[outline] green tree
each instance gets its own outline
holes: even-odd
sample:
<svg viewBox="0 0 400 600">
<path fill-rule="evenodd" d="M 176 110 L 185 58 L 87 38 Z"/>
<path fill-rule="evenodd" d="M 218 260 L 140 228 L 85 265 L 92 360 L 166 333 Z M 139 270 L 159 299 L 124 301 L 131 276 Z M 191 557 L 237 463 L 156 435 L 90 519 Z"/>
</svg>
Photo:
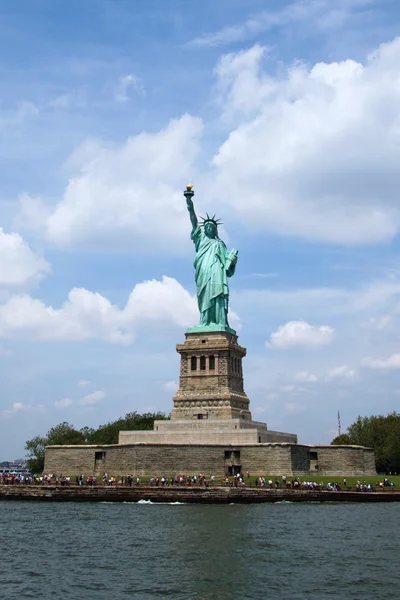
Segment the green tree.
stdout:
<svg viewBox="0 0 400 600">
<path fill-rule="evenodd" d="M 45 437 L 37 436 L 26 442 L 25 447 L 28 453 L 28 457 L 27 464 L 29 469 L 34 472 L 42 472 L 44 467 L 45 446 L 56 445 L 73 445 L 96 444 L 102 445 L 118 443 L 119 431 L 126 430 L 153 430 L 154 420 L 164 420 L 170 417 L 160 412 L 139 414 L 136 412 L 126 413 L 124 417 L 100 426 L 97 430 L 86 426 L 79 430 L 67 422 L 63 422 L 50 429 L 47 433 Z"/>
<path fill-rule="evenodd" d="M 66 422 L 63 422 L 52 428 L 48 431 L 47 436 L 47 445 L 77 445 L 85 443 L 85 438 L 82 432 L 78 431 L 70 424 Z"/>
<path fill-rule="evenodd" d="M 377 471 L 387 473 L 400 473 L 400 414 L 394 412 L 385 416 L 381 415 L 366 417 L 359 416 L 354 423 L 349 426 L 347 433 L 337 437 L 332 442 L 332 444 L 351 444 L 372 447 L 375 452 Z"/>
<path fill-rule="evenodd" d="M 27 466 L 32 472 L 38 473 L 43 471 L 44 466 L 45 446 L 52 445 L 67 445 L 84 444 L 85 440 L 84 435 L 80 432 L 75 430 L 73 426 L 66 422 L 63 422 L 49 430 L 46 436 L 36 436 L 26 442 L 25 449 L 28 453 Z"/>
<path fill-rule="evenodd" d="M 35 437 L 27 441 L 25 445 L 25 449 L 28 453 L 27 468 L 34 473 L 40 473 L 43 471 L 44 465 L 45 447 L 47 443 L 47 438 L 39 436 L 35 436 Z"/>
<path fill-rule="evenodd" d="M 333 439 L 331 443 L 331 445 L 351 445 L 352 443 L 350 436 L 347 434 L 341 434 Z"/>
<path fill-rule="evenodd" d="M 139 414 L 135 411 L 125 415 L 125 417 L 109 423 L 102 425 L 88 437 L 88 442 L 92 444 L 114 444 L 118 443 L 119 431 L 142 430 L 152 430 L 154 425 L 154 420 L 164 420 L 170 417 L 160 412 Z"/>
<path fill-rule="evenodd" d="M 84 427 L 79 430 L 79 431 L 82 435 L 85 442 L 86 443 L 88 443 L 88 439 L 89 441 L 91 435 L 93 434 L 95 430 L 94 429 L 87 426 Z"/>
</svg>

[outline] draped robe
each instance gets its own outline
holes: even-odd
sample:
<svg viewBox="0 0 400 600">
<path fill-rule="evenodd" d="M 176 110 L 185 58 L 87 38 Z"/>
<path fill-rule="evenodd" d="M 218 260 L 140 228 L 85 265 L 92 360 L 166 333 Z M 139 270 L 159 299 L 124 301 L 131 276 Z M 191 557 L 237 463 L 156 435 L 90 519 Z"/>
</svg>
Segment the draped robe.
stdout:
<svg viewBox="0 0 400 600">
<path fill-rule="evenodd" d="M 234 251 L 228 252 L 225 243 L 217 237 L 209 238 L 198 224 L 192 231 L 191 236 L 196 248 L 196 256 L 194 262 L 197 291 L 198 305 L 200 313 L 200 326 L 214 324 L 229 327 L 227 318 L 228 310 L 229 291 L 227 279 L 234 274 L 236 262 Z"/>
</svg>

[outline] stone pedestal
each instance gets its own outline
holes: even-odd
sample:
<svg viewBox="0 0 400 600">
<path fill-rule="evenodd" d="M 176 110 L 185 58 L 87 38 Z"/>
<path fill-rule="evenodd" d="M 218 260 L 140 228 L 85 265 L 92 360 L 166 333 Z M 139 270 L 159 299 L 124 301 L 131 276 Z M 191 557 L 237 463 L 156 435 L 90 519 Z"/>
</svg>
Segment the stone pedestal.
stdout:
<svg viewBox="0 0 400 600">
<path fill-rule="evenodd" d="M 223 331 L 214 332 L 187 332 L 185 344 L 177 344 L 177 352 L 181 355 L 180 378 L 179 388 L 173 399 L 174 407 L 171 413 L 171 420 L 215 420 L 238 419 L 251 421 L 252 417 L 249 408 L 249 400 L 244 391 L 243 382 L 242 360 L 246 354 L 246 349 L 238 344 L 237 337 L 234 333 Z"/>
<path fill-rule="evenodd" d="M 297 443 L 297 435 L 267 430 L 267 423 L 253 421 L 249 406 L 249 400 L 244 391 L 243 382 L 242 360 L 246 354 L 246 349 L 238 344 L 235 331 L 215 331 L 209 330 L 195 331 L 189 330 L 186 334 L 186 342 L 176 347 L 181 359 L 179 388 L 173 399 L 174 405 L 171 414 L 171 420 L 154 421 L 154 431 L 121 431 L 119 435 L 119 444 L 124 445 L 139 443 L 164 443 L 188 445 L 207 445 L 221 444 L 229 446 L 234 445 L 276 443 Z"/>
</svg>

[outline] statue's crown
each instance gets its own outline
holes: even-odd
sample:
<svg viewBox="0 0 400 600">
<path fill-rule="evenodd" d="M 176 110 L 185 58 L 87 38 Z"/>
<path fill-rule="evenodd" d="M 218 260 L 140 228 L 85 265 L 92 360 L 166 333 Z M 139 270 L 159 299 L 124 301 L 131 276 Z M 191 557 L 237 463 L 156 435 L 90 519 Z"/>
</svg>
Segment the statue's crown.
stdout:
<svg viewBox="0 0 400 600">
<path fill-rule="evenodd" d="M 200 217 L 202 220 L 201 226 L 204 227 L 206 223 L 210 223 L 208 222 L 214 223 L 215 226 L 218 227 L 218 225 L 224 224 L 219 220 L 221 219 L 216 219 L 216 215 L 215 215 L 212 217 L 207 214 L 209 213 L 206 213 L 206 218 Z"/>
</svg>

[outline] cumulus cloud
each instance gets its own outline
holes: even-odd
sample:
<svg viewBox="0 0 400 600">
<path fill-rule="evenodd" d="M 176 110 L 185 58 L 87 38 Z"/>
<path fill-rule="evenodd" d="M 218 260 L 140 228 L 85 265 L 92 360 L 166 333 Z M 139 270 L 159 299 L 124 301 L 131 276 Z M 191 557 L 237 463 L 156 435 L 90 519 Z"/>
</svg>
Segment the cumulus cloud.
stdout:
<svg viewBox="0 0 400 600">
<path fill-rule="evenodd" d="M 290 402 L 289 403 L 285 403 L 284 408 L 285 412 L 291 414 L 297 414 L 303 412 L 304 412 L 305 408 L 304 406 L 298 403 Z"/>
<path fill-rule="evenodd" d="M 29 404 L 25 404 L 21 402 L 14 402 L 11 408 L 1 411 L 1 414 L 5 417 L 10 417 L 24 413 L 37 412 L 41 412 L 44 410 L 44 406 L 42 404 L 36 405 Z"/>
<path fill-rule="evenodd" d="M 366 357 L 363 359 L 362 364 L 364 367 L 375 370 L 395 370 L 400 369 L 400 354 L 394 354 L 386 359 Z"/>
<path fill-rule="evenodd" d="M 60 245 L 98 245 L 119 248 L 127 245 L 143 252 L 155 252 L 161 250 L 170 253 L 179 253 L 188 242 L 190 229 L 185 200 L 182 194 L 184 185 L 194 172 L 193 163 L 199 151 L 202 123 L 200 119 L 185 115 L 179 119 L 171 121 L 165 129 L 155 133 L 143 133 L 129 138 L 120 146 L 97 142 L 86 143 L 69 159 L 69 166 L 77 172 L 69 181 L 61 201 L 53 208 L 42 208 L 44 232 L 49 240 Z M 31 214 L 32 226 L 37 227 L 35 212 L 26 196 L 24 196 L 19 217 L 28 227 Z M 184 173 L 185 181 L 181 181 Z"/>
<path fill-rule="evenodd" d="M 318 379 L 316 375 L 312 373 L 310 373 L 306 371 L 302 371 L 297 373 L 294 377 L 295 381 L 307 383 L 314 383 L 318 381 Z"/>
<path fill-rule="evenodd" d="M 282 392 L 289 393 L 310 393 L 310 389 L 305 388 L 300 386 L 297 386 L 293 384 L 285 384 L 279 387 Z"/>
<path fill-rule="evenodd" d="M 338 379 L 345 379 L 349 380 L 354 378 L 356 373 L 355 369 L 350 368 L 348 365 L 340 365 L 329 370 L 327 374 L 327 380 Z"/>
<path fill-rule="evenodd" d="M 153 280 L 137 284 L 130 295 L 126 308 L 126 312 L 128 319 L 137 322 L 141 320 L 154 321 L 171 321 L 180 326 L 186 326 L 190 323 L 195 323 L 198 319 L 198 314 L 197 303 L 194 297 L 186 290 L 175 279 L 164 276 L 161 281 Z"/>
<path fill-rule="evenodd" d="M 19 233 L 6 233 L 0 227 L 0 286 L 19 286 L 38 279 L 45 275 L 49 271 L 50 267 L 48 263 L 42 258 L 34 254 L 34 253 Z"/>
<path fill-rule="evenodd" d="M 172 325 L 184 327 L 198 323 L 197 300 L 174 279 L 164 276 L 160 282 L 154 280 L 137 284 L 129 296 L 126 306 L 120 309 L 101 294 L 82 289 L 73 289 L 68 295 L 67 301 L 59 308 L 47 306 L 41 301 L 28 295 L 14 295 L 0 306 L 0 337 L 8 338 L 16 337 L 40 340 L 78 340 L 97 339 L 119 344 L 128 344 L 132 342 L 136 331 L 140 326 L 148 326 L 155 322 L 159 326 Z"/>
<path fill-rule="evenodd" d="M 279 398 L 279 394 L 276 392 L 268 392 L 266 395 L 266 399 L 271 401 L 273 400 L 277 400 Z"/>
<path fill-rule="evenodd" d="M 86 395 L 79 400 L 79 404 L 91 406 L 97 404 L 102 401 L 105 397 L 106 395 L 104 391 L 102 390 L 98 390 L 96 391 Z"/>
<path fill-rule="evenodd" d="M 324 30 L 340 26 L 363 6 L 370 4 L 370 0 L 337 0 L 333 3 L 329 0 L 296 0 L 282 7 L 277 3 L 277 10 L 264 10 L 235 25 L 226 26 L 218 31 L 204 34 L 190 41 L 190 45 L 201 47 L 212 47 L 230 44 L 254 38 L 262 32 L 269 31 L 276 28 L 302 25 L 303 28 L 307 23 L 310 27 Z"/>
<path fill-rule="evenodd" d="M 334 329 L 328 325 L 318 326 L 314 326 L 304 321 L 291 321 L 279 327 L 277 331 L 271 334 L 269 342 L 266 342 L 266 347 L 273 348 L 283 349 L 295 347 L 302 347 L 317 348 L 328 345 L 332 342 L 334 335 Z"/>
<path fill-rule="evenodd" d="M 177 391 L 178 387 L 178 383 L 174 381 L 170 381 L 165 383 L 162 385 L 162 390 L 166 392 L 173 393 L 174 393 Z"/>
<path fill-rule="evenodd" d="M 57 408 L 66 408 L 70 406 L 74 403 L 74 400 L 73 400 L 69 398 L 63 398 L 65 399 L 57 400 L 54 402 L 54 406 Z"/>
<path fill-rule="evenodd" d="M 223 56 L 217 68 L 218 87 L 223 114 L 236 124 L 214 158 L 213 191 L 234 209 L 239 218 L 257 228 L 324 242 L 344 244 L 375 243 L 392 238 L 400 228 L 400 213 L 396 192 L 400 185 L 400 132 L 398 107 L 400 102 L 400 38 L 381 46 L 362 63 L 349 59 L 341 62 L 319 63 L 312 66 L 296 63 L 285 72 L 273 77 L 262 69 L 262 61 L 266 49 L 258 45 L 248 50 Z"/>
<path fill-rule="evenodd" d="M 35 230 L 41 230 L 45 224 L 50 213 L 50 209 L 44 205 L 40 198 L 32 196 L 25 192 L 18 197 L 19 205 L 19 211 L 14 220 L 16 226 L 24 229 Z"/>
<path fill-rule="evenodd" d="M 79 380 L 77 384 L 78 387 L 83 388 L 89 386 L 91 382 L 88 380 Z"/>
<path fill-rule="evenodd" d="M 376 243 L 393 238 L 400 228 L 400 213 L 396 193 L 400 183 L 400 131 L 398 113 L 400 98 L 400 38 L 382 45 L 362 61 L 323 62 L 307 65 L 297 62 L 274 76 L 262 65 L 267 50 L 258 44 L 246 50 L 223 55 L 216 68 L 216 91 L 227 133 L 211 162 L 211 168 L 199 176 L 210 205 L 219 209 L 223 203 L 231 214 L 251 228 L 328 243 L 347 244 Z M 129 245 L 143 252 L 181 252 L 188 237 L 187 213 L 181 190 L 185 182 L 196 176 L 203 124 L 200 118 L 185 115 L 172 121 L 160 132 L 136 134 L 120 144 L 89 140 L 76 150 L 68 163 L 73 173 L 59 202 L 54 207 L 44 207 L 27 195 L 21 198 L 21 220 L 32 228 L 42 224 L 47 239 L 57 244 L 94 246 L 107 243 L 109 248 Z M 125 85 L 133 83 L 134 75 L 125 75 Z"/>
<path fill-rule="evenodd" d="M 145 94 L 144 86 L 142 80 L 134 74 L 130 73 L 130 74 L 123 76 L 119 79 L 118 83 L 114 91 L 114 97 L 117 102 L 127 102 L 131 91 L 135 91 L 141 95 Z"/>
<path fill-rule="evenodd" d="M 36 105 L 28 101 L 23 101 L 18 103 L 15 107 L 0 112 L 0 132 L 5 133 L 14 133 L 22 130 L 26 122 L 31 120 L 39 115 L 39 110 Z"/>
<path fill-rule="evenodd" d="M 391 324 L 393 318 L 392 315 L 386 314 L 384 315 L 380 315 L 375 317 L 371 317 L 366 321 L 365 326 L 379 331 L 383 330 L 388 327 L 387 326 Z"/>
<path fill-rule="evenodd" d="M 104 399 L 106 395 L 103 390 L 98 390 L 82 397 L 77 400 L 72 399 L 68 397 L 54 402 L 54 406 L 61 409 L 66 408 L 72 405 L 94 406 L 100 402 Z"/>
</svg>

